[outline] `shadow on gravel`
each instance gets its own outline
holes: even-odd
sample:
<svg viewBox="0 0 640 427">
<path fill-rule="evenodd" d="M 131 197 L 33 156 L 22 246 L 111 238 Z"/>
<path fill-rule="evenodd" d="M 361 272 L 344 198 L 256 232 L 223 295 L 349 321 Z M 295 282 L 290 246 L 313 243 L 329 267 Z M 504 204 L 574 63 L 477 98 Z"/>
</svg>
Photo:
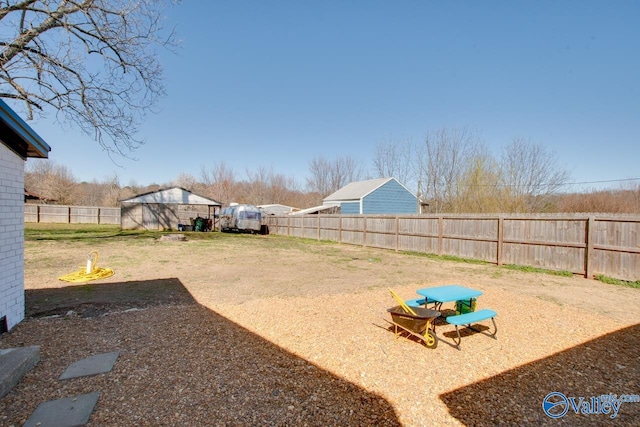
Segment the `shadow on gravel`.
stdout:
<svg viewBox="0 0 640 427">
<path fill-rule="evenodd" d="M 121 311 L 134 308 L 142 308 L 163 305 L 174 305 L 197 304 L 191 295 L 177 278 L 168 278 L 155 280 L 106 283 L 68 284 L 61 288 L 50 288 L 30 290 L 25 290 L 25 318 L 64 315 L 69 311 L 74 311 L 77 315 L 89 317 L 114 311 Z"/>
<path fill-rule="evenodd" d="M 637 426 L 640 419 L 640 402 L 621 402 L 616 415 L 614 409 L 595 402 L 603 395 L 640 395 L 640 325 L 635 325 L 606 335 L 542 359 L 439 396 L 449 409 L 450 414 L 466 425 L 572 425 L 598 425 Z M 547 409 L 554 419 L 547 415 L 542 408 L 546 397 Z M 532 340 L 542 339 L 546 337 L 532 337 Z"/>
<path fill-rule="evenodd" d="M 90 419 L 90 425 L 128 426 L 133 425 L 183 425 L 198 426 L 221 425 L 307 425 L 311 426 L 346 425 L 400 426 L 397 414 L 388 401 L 285 350 L 196 302 L 177 278 L 144 282 L 108 283 L 90 286 L 69 286 L 54 290 L 28 291 L 27 312 L 33 314 L 62 307 L 73 309 L 80 304 L 103 304 L 120 309 L 97 316 L 64 316 L 57 318 L 28 318 L 2 337 L 0 347 L 41 345 L 41 361 L 0 401 L 1 425 L 20 425 L 40 403 L 51 399 L 100 391 L 101 397 Z M 71 362 L 89 355 L 119 350 L 120 354 L 112 372 L 62 383 L 56 379 Z M 138 305 L 148 308 L 126 312 L 121 309 Z"/>
</svg>

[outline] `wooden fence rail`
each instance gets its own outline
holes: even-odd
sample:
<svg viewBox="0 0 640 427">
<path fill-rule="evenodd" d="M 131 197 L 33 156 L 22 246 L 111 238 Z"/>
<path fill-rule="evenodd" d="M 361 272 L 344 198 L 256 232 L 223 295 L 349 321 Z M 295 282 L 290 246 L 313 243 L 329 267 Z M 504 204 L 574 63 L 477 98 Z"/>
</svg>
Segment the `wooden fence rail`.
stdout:
<svg viewBox="0 0 640 427">
<path fill-rule="evenodd" d="M 270 233 L 401 251 L 446 255 L 482 260 L 499 265 L 510 264 L 562 271 L 568 271 L 590 278 L 597 274 L 628 281 L 640 281 L 640 215 L 607 215 L 563 214 L 563 215 L 412 215 L 405 216 L 363 215 L 334 215 L 270 216 L 266 219 Z"/>
<path fill-rule="evenodd" d="M 74 206 L 24 204 L 24 222 L 49 223 L 66 223 L 107 224 L 120 225 L 120 207 L 90 207 Z"/>
<path fill-rule="evenodd" d="M 590 278 L 597 274 L 628 281 L 640 281 L 640 215 L 595 215 L 575 214 L 553 215 L 461 215 L 335 215 L 267 216 L 266 221 L 272 234 L 315 239 L 400 251 L 448 255 L 487 261 L 498 265 L 509 264 L 572 272 Z M 25 222 L 62 223 L 120 224 L 120 208 L 24 204 Z"/>
</svg>

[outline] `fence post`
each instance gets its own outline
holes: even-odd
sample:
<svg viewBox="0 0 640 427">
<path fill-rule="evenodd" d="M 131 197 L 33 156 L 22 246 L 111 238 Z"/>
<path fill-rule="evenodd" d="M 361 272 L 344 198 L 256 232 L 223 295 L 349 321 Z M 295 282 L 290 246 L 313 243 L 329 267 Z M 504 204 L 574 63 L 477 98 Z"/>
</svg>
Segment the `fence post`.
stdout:
<svg viewBox="0 0 640 427">
<path fill-rule="evenodd" d="M 395 229 L 396 227 L 395 234 L 395 238 L 396 236 L 395 243 L 395 251 L 398 252 L 399 248 L 399 216 L 396 216 Z"/>
<path fill-rule="evenodd" d="M 36 223 L 40 223 L 40 205 L 36 205 Z"/>
<path fill-rule="evenodd" d="M 367 236 L 367 229 L 366 224 L 367 226 L 367 220 L 366 216 L 363 216 L 363 235 L 362 240 L 363 238 L 362 245 L 364 247 L 368 246 L 367 245 L 366 234 Z"/>
<path fill-rule="evenodd" d="M 496 264 L 499 266 L 503 264 L 502 255 L 503 257 L 503 247 L 504 221 L 504 217 L 500 216 L 498 217 L 497 234 L 497 248 L 496 259 L 497 257 Z"/>
<path fill-rule="evenodd" d="M 589 216 L 586 222 L 585 239 L 586 239 L 585 246 L 585 264 L 584 269 L 586 278 L 591 278 L 593 275 L 591 257 L 594 250 L 594 240 L 593 236 L 595 223 L 595 216 Z"/>
<path fill-rule="evenodd" d="M 319 215 L 317 217 L 317 240 L 320 241 L 320 219 L 321 219 Z"/>
<path fill-rule="evenodd" d="M 68 212 L 67 217 L 68 218 L 67 221 L 68 224 L 71 224 L 71 206 L 68 206 L 67 208 Z"/>
<path fill-rule="evenodd" d="M 438 219 L 438 255 L 442 257 L 443 245 L 443 230 L 444 218 L 441 216 L 439 216 Z"/>
</svg>

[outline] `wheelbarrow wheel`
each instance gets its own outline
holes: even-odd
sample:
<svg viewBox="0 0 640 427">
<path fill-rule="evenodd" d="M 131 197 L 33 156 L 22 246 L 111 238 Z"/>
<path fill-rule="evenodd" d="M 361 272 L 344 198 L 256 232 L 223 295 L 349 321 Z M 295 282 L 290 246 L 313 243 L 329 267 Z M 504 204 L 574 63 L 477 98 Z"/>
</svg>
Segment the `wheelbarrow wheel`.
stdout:
<svg viewBox="0 0 640 427">
<path fill-rule="evenodd" d="M 432 331 L 428 330 L 427 330 L 424 335 L 424 341 L 427 348 L 434 349 L 437 347 L 438 343 L 438 339 L 436 335 Z"/>
</svg>

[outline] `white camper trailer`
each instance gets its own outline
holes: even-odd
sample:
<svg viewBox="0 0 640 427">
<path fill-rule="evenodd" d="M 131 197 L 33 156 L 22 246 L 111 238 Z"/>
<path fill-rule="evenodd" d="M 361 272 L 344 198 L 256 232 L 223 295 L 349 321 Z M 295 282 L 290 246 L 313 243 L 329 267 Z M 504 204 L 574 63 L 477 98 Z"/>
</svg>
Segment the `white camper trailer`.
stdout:
<svg viewBox="0 0 640 427">
<path fill-rule="evenodd" d="M 235 204 L 222 209 L 220 216 L 220 223 L 221 231 L 226 232 L 231 231 L 257 233 L 262 231 L 262 213 L 260 209 L 254 205 L 244 204 Z"/>
</svg>

